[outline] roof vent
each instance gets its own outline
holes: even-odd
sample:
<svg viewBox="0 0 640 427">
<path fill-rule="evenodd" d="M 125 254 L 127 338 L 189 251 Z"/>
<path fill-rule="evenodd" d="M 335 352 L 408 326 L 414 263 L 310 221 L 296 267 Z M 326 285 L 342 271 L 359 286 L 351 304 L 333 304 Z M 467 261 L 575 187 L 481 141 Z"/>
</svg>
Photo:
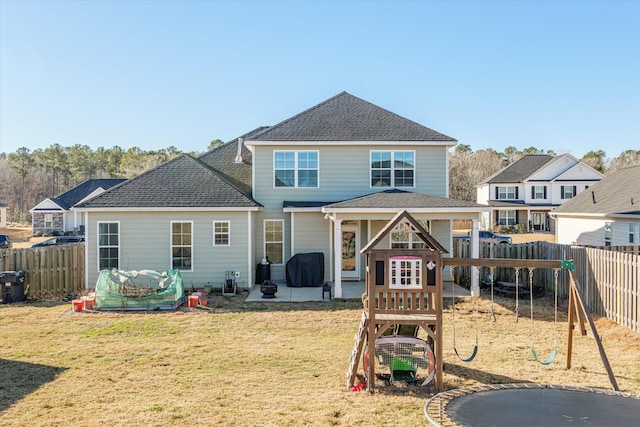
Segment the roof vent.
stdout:
<svg viewBox="0 0 640 427">
<path fill-rule="evenodd" d="M 237 151 L 237 155 L 235 159 L 235 163 L 242 163 L 243 160 L 241 156 L 242 146 L 243 142 L 243 138 L 238 138 L 237 141 L 237 147 L 238 145 Z"/>
</svg>

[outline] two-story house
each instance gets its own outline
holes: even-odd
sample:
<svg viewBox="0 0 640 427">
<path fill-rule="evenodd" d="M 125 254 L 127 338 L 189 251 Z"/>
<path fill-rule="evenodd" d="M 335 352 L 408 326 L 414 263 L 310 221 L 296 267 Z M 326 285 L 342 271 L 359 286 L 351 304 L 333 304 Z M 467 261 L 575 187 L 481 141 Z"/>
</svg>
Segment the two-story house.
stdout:
<svg viewBox="0 0 640 427">
<path fill-rule="evenodd" d="M 481 228 L 490 229 L 499 226 L 512 226 L 521 225 L 528 231 L 548 231 L 555 232 L 555 224 L 550 219 L 549 212 L 554 208 L 571 199 L 604 177 L 602 174 L 568 153 L 559 156 L 543 155 L 526 155 L 477 184 L 477 202 L 491 207 L 490 213 L 483 215 Z"/>
<path fill-rule="evenodd" d="M 595 184 L 586 191 L 551 212 L 558 224 L 557 243 L 590 246 L 640 246 L 640 165 L 617 170 Z"/>
<path fill-rule="evenodd" d="M 178 267 L 187 285 L 221 282 L 227 271 L 234 271 L 240 286 L 252 287 L 256 265 L 265 257 L 271 262 L 271 279 L 283 283 L 287 260 L 299 253 L 320 252 L 324 254 L 325 280 L 335 282 L 335 297 L 341 297 L 342 280 L 365 280 L 365 265 L 360 250 L 400 211 L 405 210 L 427 227 L 428 231 L 445 248 L 451 248 L 451 221 L 457 219 L 473 220 L 477 227 L 480 213 L 489 210 L 485 205 L 448 199 L 448 149 L 458 143 L 454 139 L 349 94 L 343 92 L 274 126 L 258 128 L 197 158 L 184 155 L 140 175 L 75 207 L 86 216 L 86 273 L 89 286 L 96 281 L 99 271 L 105 268 L 165 270 Z M 391 247 L 416 247 L 424 243 L 415 238 L 408 224 L 400 224 L 385 242 Z"/>
</svg>

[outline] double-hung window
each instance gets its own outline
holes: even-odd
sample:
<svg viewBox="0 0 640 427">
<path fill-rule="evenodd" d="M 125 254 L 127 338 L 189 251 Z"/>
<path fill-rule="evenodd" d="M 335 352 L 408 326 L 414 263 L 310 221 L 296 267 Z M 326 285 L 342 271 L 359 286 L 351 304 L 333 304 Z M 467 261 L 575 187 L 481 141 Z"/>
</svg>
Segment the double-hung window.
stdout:
<svg viewBox="0 0 640 427">
<path fill-rule="evenodd" d="M 119 222 L 98 222 L 98 267 L 99 271 L 106 269 L 119 268 Z"/>
<path fill-rule="evenodd" d="M 629 230 L 628 239 L 630 244 L 634 244 L 635 242 L 635 222 L 630 222 L 628 225 L 628 232 Z"/>
<path fill-rule="evenodd" d="M 576 196 L 576 186 L 561 186 L 561 199 L 571 199 Z"/>
<path fill-rule="evenodd" d="M 612 222 L 605 222 L 604 231 L 604 240 L 605 246 L 611 246 L 612 238 Z"/>
<path fill-rule="evenodd" d="M 45 213 L 44 216 L 44 228 L 53 228 L 53 214 L 49 213 Z"/>
<path fill-rule="evenodd" d="M 265 255 L 272 264 L 284 264 L 284 220 L 264 220 L 264 235 Z"/>
<path fill-rule="evenodd" d="M 516 211 L 512 210 L 502 210 L 498 212 L 498 225 L 505 226 L 514 226 L 516 223 Z"/>
<path fill-rule="evenodd" d="M 213 246 L 230 246 L 230 221 L 213 221 Z"/>
<path fill-rule="evenodd" d="M 501 200 L 514 200 L 518 198 L 518 192 L 516 186 L 500 186 L 496 188 L 496 199 Z"/>
<path fill-rule="evenodd" d="M 539 199 L 546 199 L 547 197 L 547 193 L 546 186 L 533 186 L 532 189 L 532 199 L 538 200 Z"/>
<path fill-rule="evenodd" d="M 371 187 L 415 187 L 415 151 L 371 151 L 370 156 L 370 183 Z"/>
<path fill-rule="evenodd" d="M 193 267 L 192 258 L 192 250 L 193 222 L 185 222 L 171 221 L 171 268 L 186 271 L 192 271 Z"/>
<path fill-rule="evenodd" d="M 318 151 L 274 151 L 274 187 L 311 188 L 318 188 Z"/>
</svg>

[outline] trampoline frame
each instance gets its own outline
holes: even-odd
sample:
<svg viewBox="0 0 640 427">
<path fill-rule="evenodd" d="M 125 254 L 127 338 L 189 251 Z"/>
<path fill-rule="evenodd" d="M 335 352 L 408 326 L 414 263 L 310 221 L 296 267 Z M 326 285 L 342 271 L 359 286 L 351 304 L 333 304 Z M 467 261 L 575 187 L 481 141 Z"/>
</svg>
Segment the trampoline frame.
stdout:
<svg viewBox="0 0 640 427">
<path fill-rule="evenodd" d="M 466 387 L 439 393 L 427 401 L 424 407 L 424 415 L 431 424 L 435 426 L 459 426 L 446 412 L 446 408 L 449 403 L 455 399 L 469 394 L 486 391 L 497 390 L 520 389 L 553 389 L 595 393 L 614 396 L 636 399 L 640 400 L 640 394 L 638 395 L 631 393 L 594 388 L 553 384 L 523 383 L 513 383 L 509 384 L 496 384 Z"/>
</svg>

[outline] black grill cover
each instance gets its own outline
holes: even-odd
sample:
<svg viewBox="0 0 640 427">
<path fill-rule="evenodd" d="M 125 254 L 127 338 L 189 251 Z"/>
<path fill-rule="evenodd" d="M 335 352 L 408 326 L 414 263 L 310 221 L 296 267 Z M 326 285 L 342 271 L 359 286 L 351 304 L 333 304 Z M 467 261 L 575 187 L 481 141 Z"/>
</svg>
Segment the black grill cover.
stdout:
<svg viewBox="0 0 640 427">
<path fill-rule="evenodd" d="M 286 278 L 288 287 L 314 287 L 321 286 L 324 282 L 324 254 L 321 252 L 314 252 L 312 253 L 303 253 L 294 255 L 286 264 Z"/>
</svg>

